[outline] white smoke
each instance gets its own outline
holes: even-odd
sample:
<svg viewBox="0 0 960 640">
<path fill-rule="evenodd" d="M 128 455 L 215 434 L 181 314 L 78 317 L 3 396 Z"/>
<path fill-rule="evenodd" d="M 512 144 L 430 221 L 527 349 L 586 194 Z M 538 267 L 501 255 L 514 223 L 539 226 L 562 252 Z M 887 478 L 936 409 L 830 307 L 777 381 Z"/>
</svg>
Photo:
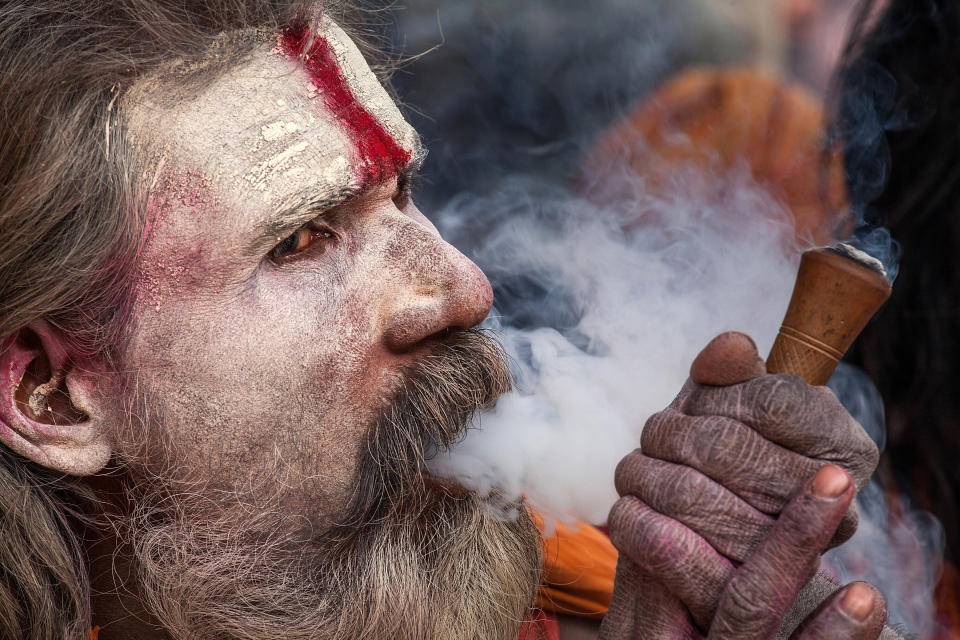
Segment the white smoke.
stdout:
<svg viewBox="0 0 960 640">
<path fill-rule="evenodd" d="M 687 378 L 690 361 L 719 332 L 738 329 L 753 336 L 762 355 L 769 351 L 789 300 L 801 251 L 788 210 L 743 170 L 720 177 L 678 167 L 672 187 L 647 193 L 643 179 L 629 172 L 615 178 L 615 193 L 626 196 L 599 204 L 571 191 L 516 177 L 488 195 L 461 194 L 436 216 L 443 234 L 453 238 L 483 234 L 473 253 L 498 289 L 509 292 L 510 314 L 494 312 L 486 324 L 498 330 L 511 357 L 517 390 L 501 399 L 495 409 L 479 417 L 463 442 L 431 461 L 432 470 L 485 495 L 495 487 L 511 497 L 523 496 L 546 517 L 548 528 L 553 519 L 602 524 L 617 497 L 612 476 L 619 459 L 638 446 L 645 419 L 668 405 Z M 918 638 L 931 638 L 934 632 L 933 591 L 943 550 L 940 529 L 934 517 L 916 510 L 903 498 L 890 498 L 875 480 L 857 498 L 862 520 L 854 538 L 826 555 L 825 565 L 842 581 L 866 580 L 878 586 L 888 600 L 888 619 Z M 856 368 L 842 363 L 829 385 L 882 450 L 885 435 L 882 399 L 867 377 Z"/>
<path fill-rule="evenodd" d="M 530 313 L 523 313 L 523 290 L 513 300 L 511 317 L 576 318 L 572 326 L 557 330 L 562 323 L 522 329 L 493 315 L 513 361 L 518 390 L 500 401 L 494 411 L 480 417 L 477 426 L 457 448 L 433 461 L 434 472 L 454 476 L 468 487 L 485 493 L 494 485 L 513 495 L 524 494 L 535 507 L 557 518 L 602 524 L 616 499 L 612 472 L 620 459 L 637 446 L 646 418 L 668 405 L 686 379 L 690 362 L 712 337 L 725 330 L 741 330 L 753 336 L 763 354 L 770 348 L 789 300 L 800 252 L 792 248 L 793 224 L 788 212 L 744 171 L 708 181 L 692 170 L 676 176 L 686 187 L 667 196 L 644 193 L 642 179 L 624 173 L 623 180 L 636 181 L 635 197 L 605 207 L 558 188 L 543 189 L 519 179 L 509 181 L 491 195 L 458 197 L 438 217 L 445 233 L 455 236 L 463 221 L 483 220 L 488 232 L 474 256 L 496 284 L 516 280 L 533 296 Z"/>
<path fill-rule="evenodd" d="M 923 639 L 935 637 L 938 630 L 934 608 L 934 589 L 939 576 L 944 544 L 942 529 L 938 521 L 931 514 L 915 509 L 905 496 L 887 493 L 875 477 L 856 497 L 861 520 L 853 539 L 826 554 L 824 564 L 843 584 L 855 580 L 864 580 L 878 586 L 887 600 L 889 622 L 901 626 L 915 638 Z M 886 435 L 884 410 L 881 396 L 867 375 L 857 367 L 842 362 L 828 384 L 854 418 L 863 426 L 882 450 Z"/>
<path fill-rule="evenodd" d="M 710 339 L 724 330 L 740 330 L 754 336 L 762 355 L 769 351 L 789 299 L 802 247 L 795 245 L 793 222 L 787 210 L 744 170 L 717 177 L 680 167 L 671 188 L 647 192 L 642 178 L 628 173 L 613 177 L 618 198 L 599 204 L 567 190 L 515 177 L 489 195 L 462 194 L 437 216 L 444 234 L 476 236 L 480 224 L 484 240 L 472 253 L 498 288 L 509 293 L 510 314 L 493 313 L 487 324 L 498 329 L 511 357 L 517 389 L 479 420 L 462 443 L 432 461 L 432 470 L 483 494 L 495 487 L 516 498 L 522 495 L 548 518 L 602 524 L 617 497 L 612 474 L 621 457 L 638 446 L 645 419 L 670 403 L 688 375 L 689 363 Z M 903 497 L 891 500 L 875 480 L 857 497 L 862 521 L 853 539 L 827 555 L 826 565 L 844 582 L 860 579 L 878 585 L 888 600 L 889 619 L 919 638 L 931 638 L 935 630 L 932 595 L 942 554 L 941 530 L 933 516 L 914 510 Z M 841 365 L 829 385 L 882 450 L 885 434 L 882 399 L 864 374 L 850 365 Z"/>
<path fill-rule="evenodd" d="M 433 470 L 484 494 L 494 487 L 527 499 L 550 518 L 602 523 L 617 497 L 612 481 L 616 462 L 637 446 L 646 417 L 668 405 L 683 383 L 694 355 L 719 332 L 738 329 L 753 336 L 763 356 L 769 351 L 790 296 L 800 253 L 789 212 L 743 169 L 715 177 L 677 166 L 671 184 L 652 192 L 639 175 L 609 169 L 604 179 L 615 196 L 589 199 L 569 185 L 594 137 L 619 119 L 660 82 L 690 63 L 730 64 L 750 58 L 752 39 L 741 29 L 708 17 L 709 0 L 603 0 L 599 2 L 520 0 L 408 0 L 409 10 L 401 13 L 395 40 L 408 52 L 425 51 L 444 38 L 445 48 L 417 60 L 394 78 L 402 95 L 421 110 L 409 115 L 433 150 L 420 199 L 443 234 L 479 264 L 494 283 L 497 306 L 487 324 L 499 330 L 513 362 L 517 390 L 479 419 L 462 444 L 432 461 Z M 887 596 L 889 619 L 922 640 L 934 634 L 931 596 L 943 547 L 937 521 L 887 494 L 875 480 L 858 497 L 861 525 L 853 539 L 827 555 L 827 564 L 842 580 L 867 579 Z M 855 89 L 855 116 L 839 133 L 846 141 L 854 202 L 869 201 L 886 182 L 890 157 L 882 131 L 907 125 L 882 109 L 896 88 L 884 70 L 868 69 Z M 862 374 L 842 365 L 830 386 L 882 448 L 884 437 L 882 400 Z M 866 224 L 865 208 L 856 205 L 850 216 L 857 221 L 856 245 L 881 259 L 893 277 L 899 252 L 886 231 Z"/>
</svg>

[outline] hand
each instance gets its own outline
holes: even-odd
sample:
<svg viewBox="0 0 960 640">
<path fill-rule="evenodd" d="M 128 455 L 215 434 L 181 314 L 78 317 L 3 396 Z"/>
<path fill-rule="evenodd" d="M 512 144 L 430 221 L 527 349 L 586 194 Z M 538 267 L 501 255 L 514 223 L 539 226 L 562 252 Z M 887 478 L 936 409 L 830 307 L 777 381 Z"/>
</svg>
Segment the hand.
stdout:
<svg viewBox="0 0 960 640">
<path fill-rule="evenodd" d="M 609 640 L 701 640 L 707 628 L 707 640 L 757 640 L 773 638 L 796 596 L 818 566 L 820 553 L 826 546 L 854 496 L 853 484 L 847 474 L 834 465 L 827 465 L 807 481 L 783 511 L 767 537 L 739 568 L 712 549 L 706 541 L 683 525 L 654 511 L 633 496 L 623 497 L 612 510 L 609 523 L 612 540 L 621 552 L 612 604 L 602 624 L 600 637 Z M 867 583 L 853 583 L 835 593 L 816 609 L 791 636 L 791 640 L 876 640 L 885 622 L 885 603 L 877 590 Z"/>
<path fill-rule="evenodd" d="M 635 495 L 653 509 L 690 527 L 730 561 L 743 562 L 770 530 L 773 520 L 801 484 L 826 463 L 837 464 L 851 475 L 858 491 L 863 487 L 876 467 L 879 451 L 861 426 L 849 415 L 829 389 L 807 385 L 802 379 L 788 375 L 768 375 L 750 337 L 739 333 L 726 333 L 713 340 L 692 364 L 691 377 L 671 406 L 649 419 L 642 434 L 641 449 L 630 454 L 619 464 L 615 478 L 620 495 Z M 856 507 L 851 505 L 832 544 L 838 544 L 852 536 L 857 524 Z"/>
<path fill-rule="evenodd" d="M 863 486 L 876 464 L 878 450 L 860 426 L 846 413 L 828 389 L 811 387 L 793 376 L 768 376 L 752 341 L 743 334 L 730 333 L 718 337 L 699 355 L 691 370 L 691 378 L 669 409 L 650 418 L 642 438 L 643 453 L 636 451 L 622 461 L 616 473 L 617 489 L 624 496 L 611 513 L 611 533 L 615 541 L 632 535 L 630 519 L 617 516 L 618 510 L 642 508 L 636 514 L 645 525 L 671 532 L 687 543 L 684 570 L 673 574 L 653 556 L 639 556 L 649 562 L 639 562 L 636 543 L 618 568 L 617 598 L 637 598 L 635 605 L 619 606 L 621 622 L 608 615 L 615 626 L 625 620 L 622 610 L 643 611 L 644 637 L 656 637 L 657 620 L 663 611 L 681 612 L 702 630 L 709 629 L 734 565 L 751 559 L 772 529 L 777 515 L 802 483 L 826 462 L 836 462 L 850 473 L 857 488 Z M 842 598 L 851 598 L 873 588 L 858 584 L 829 600 L 816 624 L 823 626 Z M 834 535 L 834 543 L 846 539 L 856 528 L 856 514 L 847 501 L 840 531 Z M 765 575 L 768 589 L 782 593 L 789 575 Z M 827 543 L 817 549 L 806 547 L 797 551 L 817 559 Z M 789 557 L 770 560 L 786 572 L 791 563 Z M 683 545 L 670 543 L 666 550 L 679 550 Z M 807 626 L 805 633 L 815 633 L 818 626 Z"/>
</svg>

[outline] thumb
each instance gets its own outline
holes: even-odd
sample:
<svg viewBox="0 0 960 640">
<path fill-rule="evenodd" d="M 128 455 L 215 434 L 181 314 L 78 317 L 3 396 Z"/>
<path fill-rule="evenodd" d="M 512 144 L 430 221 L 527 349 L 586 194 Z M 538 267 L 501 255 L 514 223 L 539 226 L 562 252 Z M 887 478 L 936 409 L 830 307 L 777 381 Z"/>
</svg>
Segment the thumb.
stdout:
<svg viewBox="0 0 960 640">
<path fill-rule="evenodd" d="M 712 340 L 699 354 L 691 365 L 690 376 L 694 383 L 703 385 L 726 386 L 740 383 L 767 374 L 766 366 L 759 354 L 753 340 L 744 333 L 731 331 L 721 334 Z"/>
</svg>

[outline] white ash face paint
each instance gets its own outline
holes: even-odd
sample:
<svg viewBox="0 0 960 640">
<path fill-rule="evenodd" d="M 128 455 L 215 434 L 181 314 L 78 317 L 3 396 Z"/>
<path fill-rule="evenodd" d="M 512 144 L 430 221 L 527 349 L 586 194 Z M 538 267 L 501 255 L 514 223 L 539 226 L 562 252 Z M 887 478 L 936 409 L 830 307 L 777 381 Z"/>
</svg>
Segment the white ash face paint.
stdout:
<svg viewBox="0 0 960 640">
<path fill-rule="evenodd" d="M 322 23 L 324 32 L 349 86 L 355 97 L 377 119 L 400 146 L 408 150 L 416 149 L 419 145 L 419 138 L 415 130 L 406 123 L 387 91 L 370 72 L 362 55 L 356 45 L 336 23 L 324 16 Z"/>
<path fill-rule="evenodd" d="M 357 155 L 349 135 L 310 86 L 310 79 L 297 62 L 275 52 L 272 42 L 259 48 L 241 65 L 224 73 L 194 98 L 177 103 L 154 99 L 163 83 L 133 91 L 124 104 L 134 147 L 147 150 L 163 164 L 151 194 L 152 225 L 142 258 L 132 340 L 124 364 L 158 402 L 172 441 L 183 451 L 175 464 L 214 483 L 226 496 L 259 486 L 299 509 L 310 522 L 321 525 L 346 502 L 358 452 L 381 402 L 396 389 L 403 368 L 416 355 L 386 343 L 386 334 L 416 336 L 444 328 L 454 315 L 465 311 L 478 322 L 488 312 L 492 297 L 488 282 L 476 266 L 443 240 L 411 202 L 398 200 L 395 178 L 331 210 L 322 220 L 330 232 L 293 260 L 274 262 L 266 256 L 294 227 L 277 235 L 263 232 L 279 213 L 304 197 L 321 202 L 357 188 Z M 416 158 L 418 138 L 393 104 L 378 102 L 387 95 L 344 33 L 331 23 L 324 35 L 342 55 L 343 70 L 364 103 Z M 299 210 L 301 225 L 321 212 Z"/>
<path fill-rule="evenodd" d="M 299 130 L 299 126 L 294 122 L 287 122 L 279 121 L 262 126 L 261 131 L 261 137 L 267 141 L 272 141 L 291 134 Z"/>
</svg>

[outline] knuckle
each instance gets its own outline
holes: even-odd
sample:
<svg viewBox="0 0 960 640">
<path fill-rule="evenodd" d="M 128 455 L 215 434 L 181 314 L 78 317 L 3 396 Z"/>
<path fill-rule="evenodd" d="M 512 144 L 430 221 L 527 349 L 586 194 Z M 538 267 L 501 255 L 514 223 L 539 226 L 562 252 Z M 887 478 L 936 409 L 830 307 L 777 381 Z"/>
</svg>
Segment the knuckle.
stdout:
<svg viewBox="0 0 960 640">
<path fill-rule="evenodd" d="M 794 422 L 797 415 L 805 412 L 807 393 L 810 388 L 801 378 L 787 374 L 777 374 L 756 379 L 755 383 L 747 392 L 749 398 L 755 405 L 758 417 L 766 422 L 778 424 L 789 421 Z"/>
<path fill-rule="evenodd" d="M 851 433 L 859 435 L 860 431 L 868 439 L 866 433 L 842 404 L 831 390 L 825 387 L 812 387 L 809 389 L 811 396 L 810 406 L 813 407 L 819 420 L 828 428 L 837 433 Z"/>
<path fill-rule="evenodd" d="M 673 474 L 673 489 L 671 493 L 672 511 L 678 516 L 695 516 L 702 517 L 712 510 L 707 508 L 708 497 L 710 493 L 710 480 L 701 474 L 689 468 L 678 468 Z"/>
<path fill-rule="evenodd" d="M 684 557 L 690 543 L 686 538 L 685 534 L 681 533 L 666 520 L 659 521 L 651 521 L 648 526 L 643 529 L 641 542 L 643 551 L 640 561 L 644 569 L 655 575 L 670 573 L 679 565 L 684 564 Z"/>
<path fill-rule="evenodd" d="M 760 587 L 751 580 L 744 578 L 742 573 L 732 579 L 723 594 L 718 612 L 720 627 L 723 637 L 734 637 L 738 638 L 759 637 L 772 618 L 775 614 L 766 604 L 761 595 Z"/>
<path fill-rule="evenodd" d="M 732 465 L 736 465 L 747 452 L 747 431 L 743 426 L 733 420 L 717 416 L 703 419 L 699 423 L 700 436 L 698 440 L 698 446 L 694 447 L 695 454 L 703 463 L 704 467 L 714 470 L 729 470 Z"/>
<path fill-rule="evenodd" d="M 654 414 L 646 421 L 641 434 L 641 449 L 648 452 L 653 453 L 660 448 L 664 441 L 669 435 L 672 427 L 677 421 L 679 414 L 672 410 L 668 409 Z"/>
<path fill-rule="evenodd" d="M 878 447 L 861 427 L 858 432 L 863 435 L 860 439 L 860 455 L 862 470 L 866 477 L 870 476 L 876 468 L 879 462 L 880 454 Z"/>
<path fill-rule="evenodd" d="M 877 467 L 879 460 L 879 449 L 871 442 L 869 447 L 864 447 L 857 455 L 851 456 L 846 465 L 841 465 L 846 469 L 852 478 L 858 491 L 865 485 Z"/>
<path fill-rule="evenodd" d="M 635 498 L 626 497 L 619 500 L 612 509 L 608 521 L 611 540 L 615 547 L 628 556 L 642 569 L 656 574 L 665 571 L 676 564 L 678 556 L 682 556 L 689 545 L 689 541 L 685 537 L 685 532 L 670 519 L 657 513 Z"/>
<path fill-rule="evenodd" d="M 637 481 L 642 469 L 642 455 L 638 448 L 621 459 L 616 468 L 614 477 L 615 487 L 619 495 L 624 495 L 630 492 L 633 487 L 637 485 Z"/>
<path fill-rule="evenodd" d="M 832 459 L 849 473 L 858 489 L 862 488 L 875 470 L 879 462 L 879 449 L 859 424 L 849 418 L 853 424 L 849 431 L 850 436 L 845 439 L 845 444 L 839 445 L 837 453 L 832 456 L 828 454 L 822 457 L 827 460 Z"/>
<path fill-rule="evenodd" d="M 638 525 L 642 523 L 644 516 L 643 504 L 635 498 L 627 496 L 618 500 L 611 509 L 608 518 L 608 528 L 610 532 L 611 540 L 618 548 L 631 547 L 635 537 L 634 533 Z"/>
</svg>

